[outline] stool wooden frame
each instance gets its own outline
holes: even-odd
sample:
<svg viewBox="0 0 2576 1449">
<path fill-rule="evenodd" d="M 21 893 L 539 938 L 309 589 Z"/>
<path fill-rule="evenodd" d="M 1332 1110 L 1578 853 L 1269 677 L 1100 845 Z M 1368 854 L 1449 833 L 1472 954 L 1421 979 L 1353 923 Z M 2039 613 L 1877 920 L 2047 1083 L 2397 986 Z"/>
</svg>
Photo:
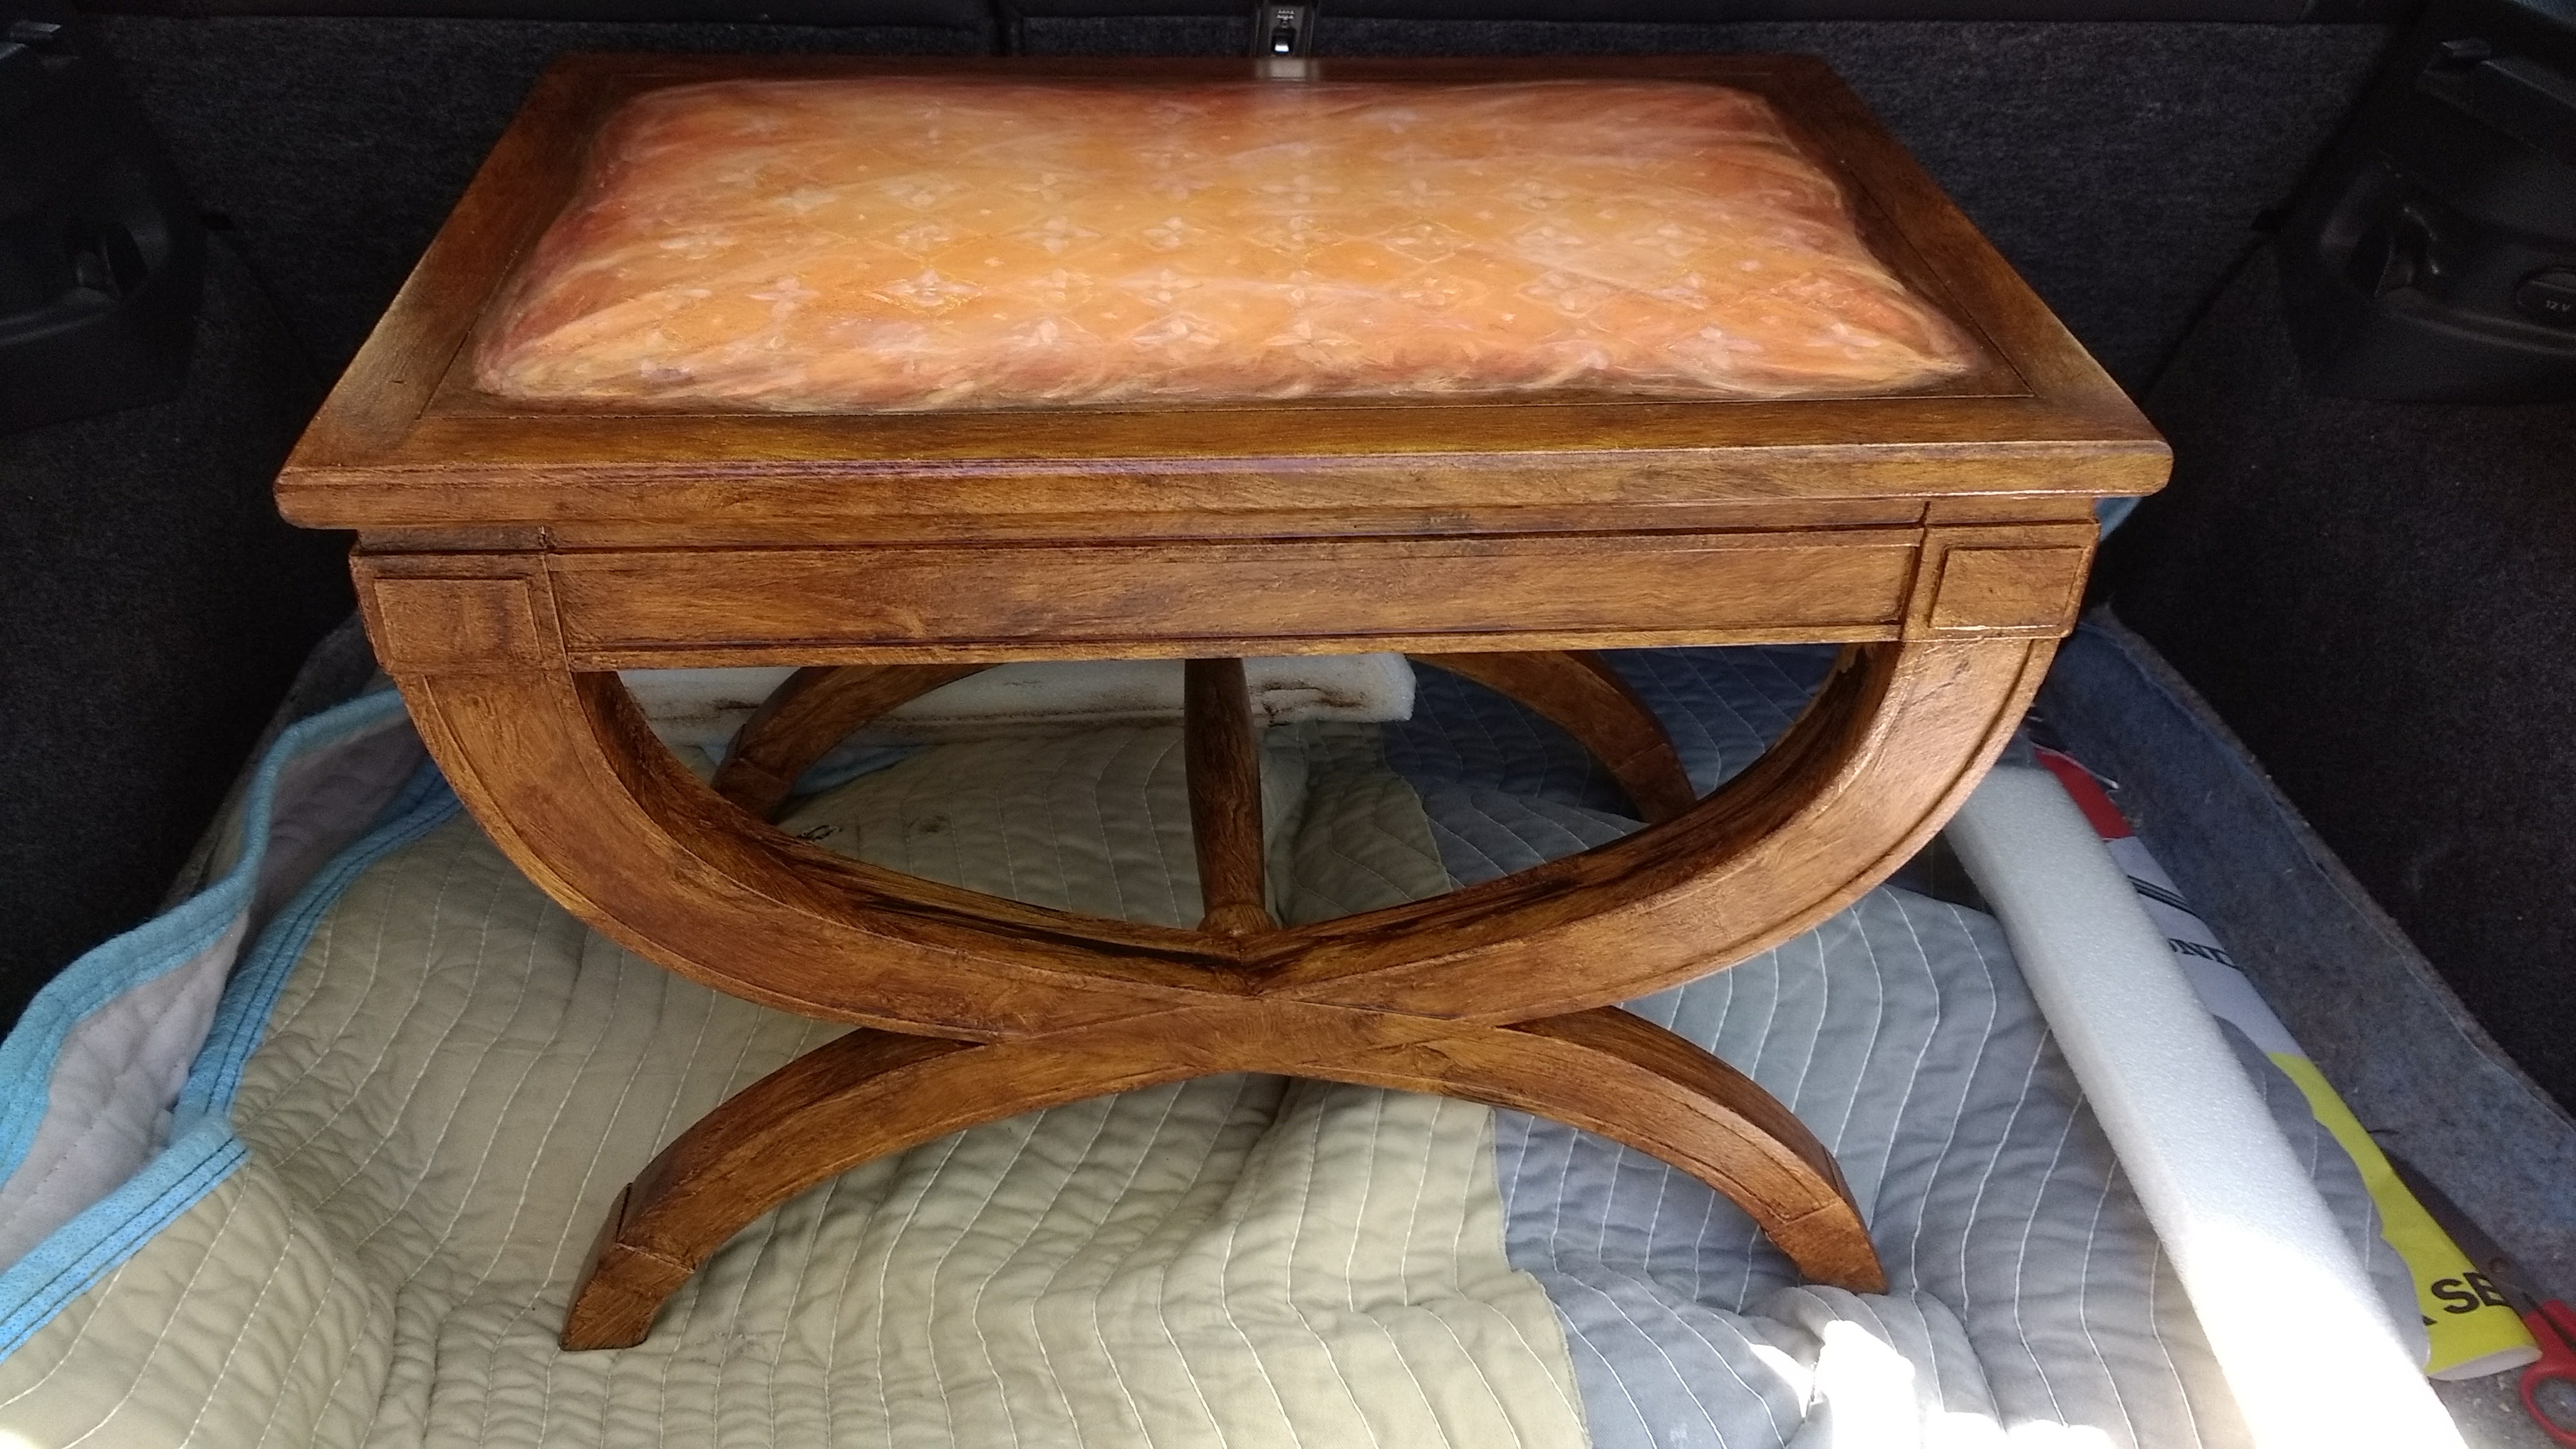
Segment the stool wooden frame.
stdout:
<svg viewBox="0 0 2576 1449">
<path fill-rule="evenodd" d="M 1568 1121 L 1673 1162 L 1744 1207 L 1809 1277 L 1866 1291 L 1885 1279 L 1832 1158 L 1780 1104 L 1720 1060 L 1612 1005 L 1707 974 L 1812 927 L 1898 866 L 1947 819 L 2011 731 L 2074 612 L 2092 543 L 2091 498 L 2157 487 L 2165 449 L 2120 393 L 1820 63 L 1788 57 L 1331 64 L 1325 74 L 1460 79 L 1577 73 L 1716 81 L 1769 94 L 1815 159 L 1843 180 L 1881 257 L 1976 335 L 1989 360 L 1966 380 L 1900 397 L 1753 404 L 1577 398 L 809 417 L 540 411 L 476 395 L 461 360 L 511 266 L 569 194 L 583 139 L 611 105 L 647 86 L 720 75 L 919 72 L 896 61 L 575 57 L 549 72 L 290 461 L 278 497 L 295 522 L 360 531 L 354 569 L 371 638 L 459 796 L 529 878 L 606 936 L 711 988 L 855 1030 L 749 1087 L 670 1143 L 610 1212 L 563 1329 L 568 1348 L 638 1343 L 664 1299 L 740 1227 L 806 1187 L 882 1154 L 1028 1109 L 1209 1073 L 1255 1070 L 1455 1095 Z M 1187 764 L 1206 916 L 1193 931 L 1051 912 L 834 857 L 766 823 L 801 769 L 867 719 L 947 680 L 1008 659 L 1183 657 Z M 1651 824 L 1620 842 L 1432 900 L 1283 928 L 1264 899 L 1255 743 L 1241 656 L 1397 649 L 1520 698 L 1595 751 Z M 1697 799 L 1652 714 L 1590 652 L 1618 646 L 1796 641 L 1848 645 L 1827 683 L 1783 739 L 1721 790 Z M 682 770 L 648 730 L 615 670 L 756 663 L 803 665 L 744 730 L 711 785 Z M 1008 66 L 1014 74 L 1241 74 L 1162 61 Z"/>
</svg>

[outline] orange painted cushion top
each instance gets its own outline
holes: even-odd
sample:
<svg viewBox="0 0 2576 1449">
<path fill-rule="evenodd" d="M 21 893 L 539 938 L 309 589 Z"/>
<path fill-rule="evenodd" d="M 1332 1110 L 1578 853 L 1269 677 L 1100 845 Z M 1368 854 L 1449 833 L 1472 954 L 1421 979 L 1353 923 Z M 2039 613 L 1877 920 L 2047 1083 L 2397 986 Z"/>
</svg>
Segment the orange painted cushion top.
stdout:
<svg viewBox="0 0 2576 1449">
<path fill-rule="evenodd" d="M 582 184 L 515 277 L 475 356 L 478 385 L 507 399 L 653 407 L 805 412 L 1333 397 L 1438 397 L 1563 389 L 1674 398 L 1844 396 L 1900 392 L 1967 371 L 1977 356 L 1961 330 L 1892 275 L 1864 246 L 1839 187 L 1793 144 L 1767 101 L 1739 90 L 1681 82 L 1100 84 L 957 79 L 734 80 L 651 91 L 625 104 L 598 133 Z"/>
</svg>

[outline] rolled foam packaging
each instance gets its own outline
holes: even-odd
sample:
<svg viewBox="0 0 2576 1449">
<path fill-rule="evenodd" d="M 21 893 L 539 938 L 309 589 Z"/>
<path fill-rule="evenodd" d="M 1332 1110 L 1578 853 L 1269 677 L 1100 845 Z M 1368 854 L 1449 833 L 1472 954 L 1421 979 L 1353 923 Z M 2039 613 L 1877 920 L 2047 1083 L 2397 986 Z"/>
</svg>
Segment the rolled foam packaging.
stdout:
<svg viewBox="0 0 2576 1449">
<path fill-rule="evenodd" d="M 2022 971 L 2173 1263 L 2260 1449 L 2460 1449 L 2460 1434 L 2405 1349 L 2353 1251 L 2120 870 L 2056 779 L 2038 768 L 1997 767 L 1948 826 L 1947 838 L 2003 925 Z"/>
</svg>

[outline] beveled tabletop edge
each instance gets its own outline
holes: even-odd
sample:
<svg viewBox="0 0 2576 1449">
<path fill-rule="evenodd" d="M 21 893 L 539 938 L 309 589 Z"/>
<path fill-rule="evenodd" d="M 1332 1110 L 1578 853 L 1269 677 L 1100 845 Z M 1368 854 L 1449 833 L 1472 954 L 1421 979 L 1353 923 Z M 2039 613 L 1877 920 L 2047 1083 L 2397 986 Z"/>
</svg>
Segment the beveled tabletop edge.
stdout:
<svg viewBox="0 0 2576 1449">
<path fill-rule="evenodd" d="M 547 71 L 288 460 L 277 493 L 290 520 L 325 528 L 453 521 L 460 504 L 495 522 L 600 508 L 599 518 L 631 518 L 632 492 L 690 477 L 792 482 L 880 480 L 918 511 L 965 480 L 1015 479 L 1040 488 L 1051 511 L 1080 514 L 1097 486 L 1215 471 L 1250 482 L 1326 472 L 1383 485 L 1379 506 L 1434 505 L 1415 485 L 1436 473 L 1461 469 L 1496 482 L 1535 468 L 1564 474 L 1551 503 L 1634 501 L 1638 475 L 1711 502 L 1740 496 L 1738 478 L 1790 471 L 1848 472 L 1862 454 L 1886 465 L 1790 492 L 1819 497 L 1897 494 L 2147 493 L 2163 483 L 2163 442 L 2133 404 L 1821 59 L 1801 56 L 1692 56 L 1318 61 L 1316 79 L 1674 78 L 1734 83 L 1773 97 L 1803 144 L 1851 190 L 1877 249 L 1980 339 L 2028 392 L 1769 401 L 1482 399 L 1264 403 L 834 415 L 441 411 L 440 393 L 499 286 L 574 185 L 580 139 L 625 96 L 659 85 L 734 75 L 990 74 L 1052 79 L 1220 79 L 1254 74 L 1250 60 L 568 55 Z M 1516 489 L 1431 489 L 1457 507 L 1461 491 L 1512 494 Z M 830 512 L 868 507 L 854 496 Z"/>
</svg>

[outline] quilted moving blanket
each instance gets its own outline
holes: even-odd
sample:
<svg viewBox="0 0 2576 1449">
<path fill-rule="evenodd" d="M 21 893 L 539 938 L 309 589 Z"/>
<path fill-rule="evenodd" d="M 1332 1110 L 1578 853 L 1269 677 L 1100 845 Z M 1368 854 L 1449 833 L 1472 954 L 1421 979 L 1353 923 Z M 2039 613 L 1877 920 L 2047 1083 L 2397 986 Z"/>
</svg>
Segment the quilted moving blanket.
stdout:
<svg viewBox="0 0 2576 1449">
<path fill-rule="evenodd" d="M 866 1166 L 787 1204 L 720 1252 L 635 1350 L 566 1355 L 553 1338 L 588 1239 L 618 1188 L 680 1125 L 837 1030 L 706 992 L 589 933 L 520 877 L 455 806 L 384 695 L 299 725 L 248 794 L 216 882 L 157 939 L 85 972 L 0 1049 L 48 1089 L 0 1114 L 0 1247 L 23 1253 L 0 1279 L 0 1444 L 23 1445 L 627 1446 L 649 1444 L 1015 1446 L 2234 1444 L 2242 1431 L 2171 1273 L 1986 916 L 1914 891 L 1885 887 L 1805 939 L 1635 1009 L 1713 1047 L 1787 1100 L 1841 1156 L 1896 1284 L 1880 1298 L 1805 1287 L 1733 1207 L 1661 1164 L 1562 1127 L 1443 1099 L 1259 1077 L 1213 1078 L 1030 1114 Z M 1274 726 L 1263 751 L 1274 900 L 1310 920 L 1429 893 L 1634 829 L 1605 780 L 1540 723 L 1470 686 L 1427 678 L 1412 722 Z M 804 799 L 786 828 L 869 861 L 1039 903 L 1180 923 L 1198 910 L 1177 729 L 1118 726 L 930 746 Z M 1750 761 L 1812 685 L 1816 661 L 1793 651 L 1629 656 L 1622 665 L 1672 721 L 1704 786 Z M 2377 1266 L 2393 1268 L 2358 1185 L 2283 1083 L 2281 1114 Z M 173 1059 L 185 1068 L 156 1120 L 133 1085 Z"/>
</svg>

